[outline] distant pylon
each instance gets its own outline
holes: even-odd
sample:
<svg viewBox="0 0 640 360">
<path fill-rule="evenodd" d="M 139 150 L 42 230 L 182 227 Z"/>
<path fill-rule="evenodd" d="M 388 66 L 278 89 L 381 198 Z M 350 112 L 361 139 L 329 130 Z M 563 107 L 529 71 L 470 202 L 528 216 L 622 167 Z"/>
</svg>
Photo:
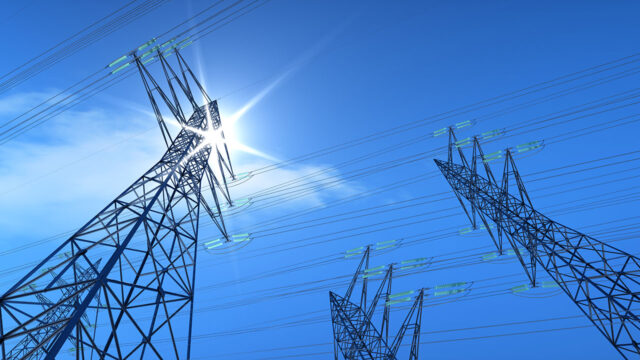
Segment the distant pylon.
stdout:
<svg viewBox="0 0 640 360">
<path fill-rule="evenodd" d="M 217 192 L 231 202 L 226 183 L 226 177 L 234 177 L 222 130 L 217 102 L 210 99 L 178 50 L 180 43 L 154 46 L 142 56 L 134 52 L 120 58 L 111 65 L 126 60 L 114 73 L 133 63 L 138 67 L 168 150 L 157 163 L 0 297 L 0 349 L 3 359 L 55 359 L 66 343 L 78 359 L 190 359 L 195 278 L 201 204 L 227 240 L 228 236 L 222 217 Z M 144 65 L 153 60 L 160 62 L 170 92 L 164 91 Z M 156 100 L 158 95 L 181 129 L 175 137 L 171 136 Z M 202 181 L 208 181 L 215 206 L 209 207 L 202 191 Z M 179 68 L 178 73 L 171 67 L 165 57 L 175 54 Z M 213 153 L 218 175 L 209 165 L 209 157 Z M 192 90 L 199 91 L 198 99 L 204 99 L 201 106 Z M 211 143 L 211 138 L 218 138 L 220 143 Z M 190 108 L 191 115 L 185 115 L 185 108 Z M 141 49 L 154 44 L 147 43 L 137 49 Z"/>
<path fill-rule="evenodd" d="M 408 360 L 417 360 L 419 353 L 420 329 L 422 317 L 422 308 L 424 296 L 424 290 L 420 290 L 404 321 L 390 345 L 388 341 L 389 308 L 395 301 L 390 301 L 391 282 L 393 265 L 389 265 L 378 289 L 371 303 L 367 309 L 367 301 L 366 290 L 368 278 L 372 273 L 367 271 L 368 267 L 370 248 L 367 247 L 344 298 L 330 291 L 330 303 L 334 341 L 334 358 L 338 360 L 341 353 L 345 360 L 396 360 L 402 340 L 407 330 L 414 330 Z M 373 323 L 372 318 L 383 292 L 385 297 L 381 333 Z M 363 278 L 362 291 L 359 305 L 354 304 L 350 299 L 356 284 L 359 278 Z"/>
<path fill-rule="evenodd" d="M 489 157 L 484 155 L 477 138 L 473 138 L 473 150 L 471 165 L 467 160 L 451 128 L 449 131 L 448 161 L 434 160 L 453 189 L 470 221 L 475 226 L 475 214 L 479 215 L 499 251 L 502 251 L 502 238 L 506 237 L 523 267 L 532 284 L 536 286 L 536 269 L 539 265 L 545 270 L 624 358 L 640 355 L 640 322 L 635 312 L 640 304 L 640 258 L 618 249 L 550 219 L 534 209 L 509 149 Z M 501 185 L 497 182 L 487 163 L 504 155 L 505 161 Z M 483 161 L 486 177 L 478 175 L 477 161 Z M 509 193 L 510 178 L 516 181 L 516 196 Z M 496 223 L 497 234 L 493 234 L 487 220 Z M 452 155 L 457 152 L 460 159 L 460 164 L 454 163 Z M 462 199 L 470 203 L 471 211 L 466 208 Z"/>
<path fill-rule="evenodd" d="M 63 294 L 67 300 L 60 306 L 54 310 L 47 313 L 42 322 L 48 324 L 54 324 L 53 326 L 43 327 L 32 333 L 28 337 L 24 337 L 7 355 L 7 359 L 14 359 L 22 358 L 28 354 L 59 327 L 58 325 L 73 309 L 78 299 L 74 286 L 70 286 L 62 278 L 58 278 L 56 272 L 49 272 L 56 280 L 56 285 L 62 289 Z M 87 281 L 92 279 L 93 273 L 88 269 L 83 269 L 79 266 L 79 274 L 78 278 L 79 282 Z M 44 309 L 53 304 L 53 302 L 40 292 L 35 294 Z M 45 353 L 44 348 L 40 347 L 32 352 L 31 358 L 41 358 Z M 92 326 L 88 317 L 85 313 L 82 318 L 87 326 Z M 24 291 L 34 290 L 38 287 L 34 284 L 32 284 Z"/>
</svg>

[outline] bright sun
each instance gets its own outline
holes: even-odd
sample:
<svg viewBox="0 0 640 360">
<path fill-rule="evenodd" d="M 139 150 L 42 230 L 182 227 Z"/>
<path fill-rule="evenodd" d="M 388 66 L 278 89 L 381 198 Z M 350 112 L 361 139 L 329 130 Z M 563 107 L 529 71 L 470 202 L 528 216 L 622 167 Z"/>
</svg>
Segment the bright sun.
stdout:
<svg viewBox="0 0 640 360">
<path fill-rule="evenodd" d="M 217 129 L 212 128 L 211 114 L 207 113 L 207 119 L 208 125 L 206 130 L 199 129 L 188 126 L 181 126 L 182 129 L 196 133 L 202 136 L 203 140 L 190 154 L 186 159 L 190 158 L 204 148 L 210 145 L 214 152 L 218 151 L 221 153 L 225 153 L 224 145 L 226 145 L 230 152 L 236 151 L 240 151 L 272 161 L 277 161 L 279 160 L 264 153 L 237 140 L 237 124 L 241 114 L 235 114 L 226 122 L 223 118 L 221 127 Z M 216 158 L 210 158 L 210 161 L 217 162 Z M 213 169 L 217 169 L 214 165 Z"/>
</svg>

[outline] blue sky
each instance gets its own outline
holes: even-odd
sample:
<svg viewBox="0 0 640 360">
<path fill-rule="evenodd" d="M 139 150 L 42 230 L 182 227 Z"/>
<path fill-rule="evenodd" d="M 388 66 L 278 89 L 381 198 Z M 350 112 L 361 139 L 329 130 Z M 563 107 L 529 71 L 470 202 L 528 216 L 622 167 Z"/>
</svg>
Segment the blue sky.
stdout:
<svg viewBox="0 0 640 360">
<path fill-rule="evenodd" d="M 332 341 L 327 289 L 304 292 L 305 287 L 274 288 L 308 282 L 307 288 L 322 280 L 350 274 L 358 264 L 353 258 L 315 265 L 315 258 L 339 258 L 344 250 L 367 244 L 426 233 L 431 239 L 372 257 L 372 265 L 423 257 L 442 259 L 469 255 L 459 262 L 477 260 L 494 250 L 487 235 L 439 237 L 431 232 L 469 226 L 456 200 L 450 198 L 345 221 L 347 214 L 321 221 L 327 224 L 260 237 L 278 231 L 266 229 L 403 201 L 423 202 L 447 196 L 411 200 L 451 190 L 442 176 L 420 177 L 435 170 L 431 155 L 408 164 L 366 176 L 350 177 L 361 169 L 444 146 L 446 139 L 428 137 L 433 131 L 456 122 L 475 119 L 475 125 L 460 131 L 460 138 L 496 129 L 523 128 L 484 145 L 487 153 L 535 140 L 546 142 L 546 147 L 516 159 L 535 206 L 556 220 L 604 240 L 618 240 L 614 245 L 637 254 L 638 194 L 633 190 L 637 154 L 613 158 L 621 164 L 584 171 L 573 171 L 606 163 L 593 160 L 637 150 L 638 121 L 568 139 L 581 129 L 620 124 L 614 120 L 635 114 L 638 104 L 561 124 L 567 117 L 549 121 L 544 129 L 532 123 L 553 113 L 638 87 L 637 62 L 498 104 L 383 137 L 374 141 L 264 172 L 231 189 L 236 199 L 306 174 L 318 186 L 291 201 L 265 196 L 227 220 L 235 232 L 256 232 L 255 241 L 230 254 L 200 253 L 196 302 L 194 358 L 263 359 L 287 356 L 324 359 Z M 237 172 L 251 170 L 388 129 L 633 54 L 638 52 L 637 2 L 627 1 L 449 2 L 311 1 L 274 0 L 196 42 L 183 52 L 205 82 L 210 96 L 219 99 L 223 122 L 251 103 L 234 124 L 232 138 L 264 153 L 260 157 L 232 148 L 232 158 Z M 0 147 L 0 252 L 78 228 L 162 156 L 164 147 L 139 77 L 133 76 Z M 396 292 L 454 282 L 472 283 L 468 298 L 441 304 L 435 299 L 424 308 L 423 330 L 421 356 L 439 359 L 509 359 L 515 354 L 522 359 L 573 357 L 587 359 L 615 358 L 616 352 L 593 327 L 578 327 L 589 324 L 567 297 L 553 290 L 537 289 L 521 294 L 509 293 L 508 289 L 528 282 L 520 266 L 507 256 L 504 260 L 423 272 L 393 280 Z M 210 4 L 204 0 L 172 1 L 0 95 L 0 123 L 4 123 Z M 0 68 L 2 75 L 126 2 L 34 1 L 6 4 L 0 19 L 3 47 Z M 7 271 L 42 258 L 61 238 L 56 238 L 4 256 L 0 270 Z M 531 106 L 512 108 L 623 71 L 624 77 Z M 323 316 L 324 320 L 218 337 L 211 334 L 271 325 Z M 345 197 L 376 192 L 380 186 L 412 183 L 335 206 L 328 205 Z M 419 214 L 430 212 L 414 224 L 358 235 Z M 244 279 L 299 263 L 306 267 L 251 282 Z M 516 322 L 520 324 L 473 330 L 442 332 L 446 330 Z M 283 215 L 301 217 L 266 226 L 264 221 Z M 23 272 L 4 272 L 3 288 Z M 388 148 L 380 154 L 341 166 L 343 162 Z M 406 310 L 394 311 L 392 329 L 396 329 Z M 202 228 L 203 240 L 217 237 L 213 227 Z M 583 162 L 590 164 L 544 173 L 550 169 Z M 482 296 L 483 292 L 507 289 L 506 295 Z M 338 283 L 328 288 L 341 294 L 347 286 Z M 527 321 L 571 317 L 532 323 Z M 468 338 L 506 334 L 474 340 Z M 303 216 L 312 207 L 320 210 Z M 493 166 L 499 175 L 501 163 Z"/>
</svg>

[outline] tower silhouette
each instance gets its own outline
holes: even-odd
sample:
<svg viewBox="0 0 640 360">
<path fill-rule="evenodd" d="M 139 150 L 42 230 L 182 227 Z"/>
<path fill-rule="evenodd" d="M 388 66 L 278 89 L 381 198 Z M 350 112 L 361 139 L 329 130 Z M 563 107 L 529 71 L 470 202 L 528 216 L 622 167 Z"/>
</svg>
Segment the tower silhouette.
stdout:
<svg viewBox="0 0 640 360">
<path fill-rule="evenodd" d="M 56 359 L 65 345 L 80 359 L 168 358 L 183 359 L 190 357 L 193 305 L 200 217 L 202 212 L 208 214 L 226 239 L 229 238 L 221 214 L 218 192 L 231 204 L 225 178 L 234 176 L 221 125 L 217 102 L 210 98 L 178 50 L 187 45 L 182 41 L 153 46 L 151 41 L 110 64 L 112 74 L 130 65 L 137 65 L 167 148 L 161 159 L 3 294 L 0 298 L 0 349 L 3 359 Z M 150 62 L 160 63 L 168 90 L 163 90 L 145 65 Z M 171 135 L 159 104 L 163 104 L 181 129 L 175 137 Z M 210 187 L 214 206 L 209 206 L 203 191 L 203 181 Z M 178 65 L 177 71 L 168 63 L 167 58 L 174 55 Z M 195 94 L 205 102 L 200 106 Z M 208 164 L 211 157 L 215 166 Z"/>
</svg>

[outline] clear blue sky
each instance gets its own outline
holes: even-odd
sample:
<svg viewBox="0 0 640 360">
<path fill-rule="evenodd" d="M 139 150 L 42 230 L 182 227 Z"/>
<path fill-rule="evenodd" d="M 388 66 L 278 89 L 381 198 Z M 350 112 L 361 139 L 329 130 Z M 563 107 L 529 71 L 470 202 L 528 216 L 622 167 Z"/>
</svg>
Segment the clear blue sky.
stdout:
<svg viewBox="0 0 640 360">
<path fill-rule="evenodd" d="M 567 1 L 508 2 L 502 1 L 314 1 L 274 0 L 197 42 L 183 53 L 205 81 L 209 94 L 218 99 L 224 121 L 248 104 L 254 104 L 234 123 L 234 139 L 263 153 L 259 156 L 232 148 L 232 158 L 239 173 L 408 123 L 639 52 L 637 17 L 640 6 L 637 2 Z M 544 148 L 516 159 L 524 179 L 536 208 L 554 219 L 637 254 L 638 195 L 633 187 L 638 174 L 637 154 L 610 160 L 621 164 L 580 172 L 575 170 L 606 163 L 598 162 L 545 174 L 546 170 L 638 150 L 639 123 L 633 122 L 561 141 L 562 135 L 590 127 L 597 131 L 620 118 L 637 114 L 638 104 L 561 124 L 567 117 L 544 123 L 554 125 L 538 129 L 530 123 L 565 109 L 638 87 L 637 61 L 579 80 L 363 144 L 257 175 L 231 190 L 235 198 L 327 168 L 308 195 L 260 209 L 280 198 L 261 199 L 227 220 L 235 232 L 255 231 L 450 191 L 441 175 L 423 179 L 418 176 L 436 170 L 432 156 L 368 176 L 348 177 L 360 169 L 445 146 L 444 137 L 410 140 L 459 121 L 477 119 L 475 126 L 460 131 L 460 138 L 499 128 L 526 127 L 485 145 L 486 153 L 535 140 L 548 142 Z M 338 258 L 341 252 L 361 245 L 448 229 L 454 232 L 469 225 L 455 198 L 439 195 L 408 204 L 447 197 L 443 200 L 344 221 L 332 217 L 317 226 L 260 237 L 231 254 L 199 253 L 194 358 L 259 359 L 306 355 L 304 359 L 326 359 L 332 339 L 327 289 L 343 293 L 346 287 L 342 282 L 317 291 L 303 291 L 324 284 L 319 281 L 353 273 L 357 260 L 342 260 L 316 265 L 314 259 Z M 134 76 L 0 147 L 0 252 L 79 227 L 159 158 L 164 148 L 140 80 Z M 442 264 L 478 263 L 400 277 L 393 284 L 397 292 L 455 282 L 473 282 L 466 297 L 451 297 L 449 304 L 428 296 L 423 316 L 423 328 L 421 357 L 435 359 L 617 358 L 613 348 L 587 321 L 565 295 L 546 288 L 512 295 L 508 289 L 527 283 L 524 273 L 513 257 L 491 262 L 481 261 L 482 255 L 494 251 L 487 235 L 437 237 L 431 239 L 372 257 L 374 265 L 420 257 L 434 257 L 433 269 L 441 267 L 437 261 L 468 255 Z M 7 121 L 209 5 L 211 0 L 172 1 L 0 95 L 0 124 Z M 0 71 L 2 75 L 126 2 L 32 1 L 4 3 L 0 21 L 3 44 Z M 272 225 L 258 224 L 277 216 L 295 214 L 345 197 L 373 191 L 382 186 L 414 179 L 414 183 Z M 0 270 L 5 271 L 40 259 L 62 239 L 57 238 L 1 257 Z M 528 107 L 512 108 L 565 89 L 626 71 L 624 77 Z M 279 275 L 222 286 L 214 285 L 248 278 L 300 262 L 309 266 L 299 271 L 282 271 Z M 396 220 L 438 210 L 418 223 L 363 235 L 354 234 L 400 223 Z M 271 325 L 310 319 L 305 323 L 246 333 L 241 330 Z M 341 167 L 339 163 L 389 147 L 397 148 Z M 520 324 L 450 332 L 444 330 L 515 322 Z M 3 289 L 25 269 L 3 273 Z M 392 328 L 396 330 L 405 310 L 394 311 Z M 217 237 L 212 227 L 202 228 L 203 240 Z M 288 250 L 260 256 L 255 255 L 283 248 Z M 327 188 L 328 181 L 339 181 L 338 186 Z M 237 334 L 210 335 L 239 330 Z"/>
</svg>

